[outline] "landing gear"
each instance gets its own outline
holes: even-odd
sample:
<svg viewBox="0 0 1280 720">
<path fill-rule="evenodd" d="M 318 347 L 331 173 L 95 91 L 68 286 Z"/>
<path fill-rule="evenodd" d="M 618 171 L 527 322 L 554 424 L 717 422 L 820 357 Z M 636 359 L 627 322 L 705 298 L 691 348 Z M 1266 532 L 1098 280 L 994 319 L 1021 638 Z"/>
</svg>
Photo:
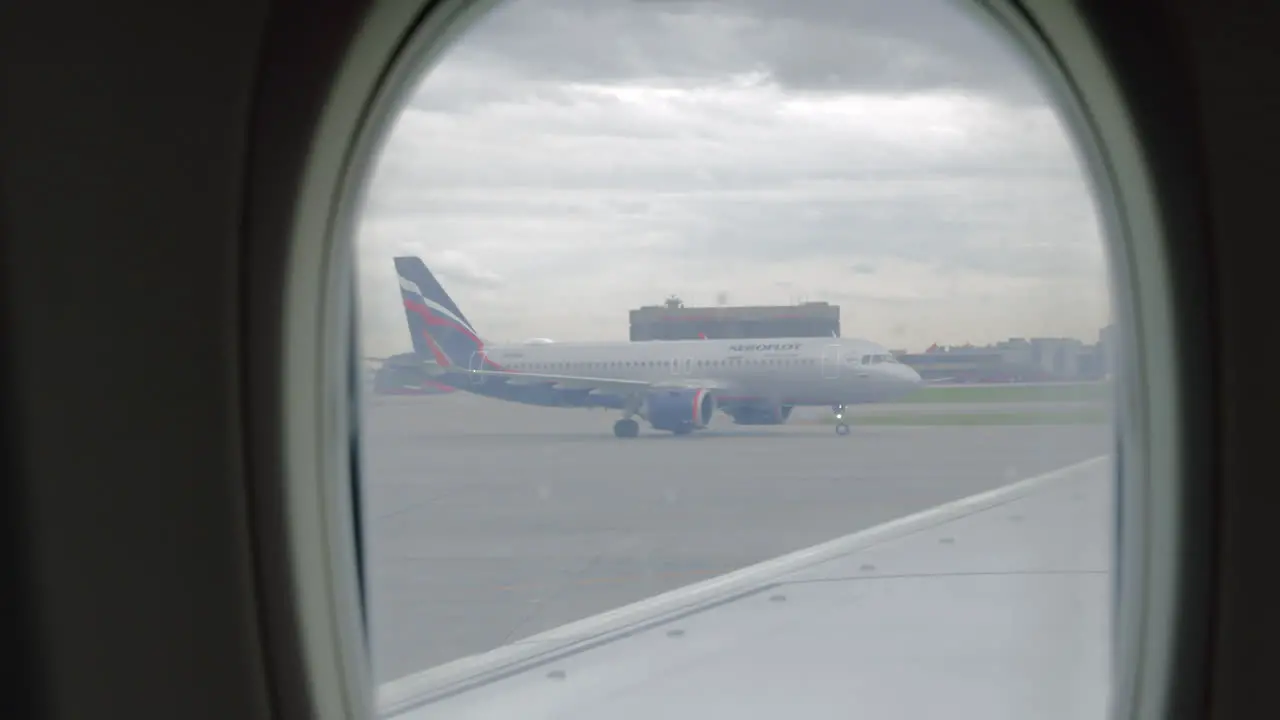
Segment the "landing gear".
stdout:
<svg viewBox="0 0 1280 720">
<path fill-rule="evenodd" d="M 633 418 L 640 410 L 643 400 L 638 394 L 629 398 L 622 408 L 622 418 L 614 423 L 614 435 L 619 438 L 638 438 L 640 428 L 639 423 Z"/>
<path fill-rule="evenodd" d="M 616 437 L 623 438 L 634 438 L 638 436 L 639 432 L 639 423 L 632 419 L 623 419 L 616 422 L 614 426 L 614 432 Z"/>
<path fill-rule="evenodd" d="M 849 425 L 845 423 L 843 418 L 845 410 L 845 405 L 837 405 L 832 407 L 837 423 L 835 427 L 836 434 L 841 436 L 848 435 L 850 431 Z"/>
</svg>

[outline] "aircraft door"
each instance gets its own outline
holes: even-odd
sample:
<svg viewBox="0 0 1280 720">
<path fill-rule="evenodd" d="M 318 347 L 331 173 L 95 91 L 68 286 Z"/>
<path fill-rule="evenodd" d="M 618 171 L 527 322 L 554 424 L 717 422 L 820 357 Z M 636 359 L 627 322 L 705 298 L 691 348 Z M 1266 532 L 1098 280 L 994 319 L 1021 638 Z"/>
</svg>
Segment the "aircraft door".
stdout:
<svg viewBox="0 0 1280 720">
<path fill-rule="evenodd" d="M 830 380 L 835 380 L 839 378 L 840 370 L 840 366 L 842 359 L 842 346 L 838 344 L 832 344 L 824 348 L 821 360 L 821 370 L 823 379 Z"/>
<path fill-rule="evenodd" d="M 689 375 L 692 371 L 692 358 L 672 358 L 670 362 L 671 375 Z"/>
<path fill-rule="evenodd" d="M 485 369 L 487 358 L 483 349 L 472 353 L 469 359 L 468 366 L 468 371 L 476 371 Z M 479 374 L 471 375 L 471 383 L 474 385 L 480 385 L 484 383 L 485 376 Z"/>
</svg>

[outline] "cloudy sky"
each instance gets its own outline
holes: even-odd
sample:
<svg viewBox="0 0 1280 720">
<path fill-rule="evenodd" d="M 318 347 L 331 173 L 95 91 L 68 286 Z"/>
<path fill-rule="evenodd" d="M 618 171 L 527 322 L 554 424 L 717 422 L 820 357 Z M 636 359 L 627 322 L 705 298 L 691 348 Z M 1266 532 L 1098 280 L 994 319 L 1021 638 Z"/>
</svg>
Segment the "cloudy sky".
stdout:
<svg viewBox="0 0 1280 720">
<path fill-rule="evenodd" d="M 482 334 L 492 341 L 626 339 L 627 310 L 677 294 L 688 304 L 763 304 L 823 299 L 841 305 L 843 333 L 918 351 L 931 343 L 984 343 L 1012 336 L 1075 336 L 1092 342 L 1109 315 L 1102 242 L 1087 180 L 1047 96 L 1012 47 L 965 6 L 942 0 L 726 0 L 511 0 L 472 28 L 423 80 L 389 139 L 374 175 L 359 233 L 365 352 L 372 356 L 410 349 L 391 260 L 399 252 L 421 255 Z"/>
</svg>

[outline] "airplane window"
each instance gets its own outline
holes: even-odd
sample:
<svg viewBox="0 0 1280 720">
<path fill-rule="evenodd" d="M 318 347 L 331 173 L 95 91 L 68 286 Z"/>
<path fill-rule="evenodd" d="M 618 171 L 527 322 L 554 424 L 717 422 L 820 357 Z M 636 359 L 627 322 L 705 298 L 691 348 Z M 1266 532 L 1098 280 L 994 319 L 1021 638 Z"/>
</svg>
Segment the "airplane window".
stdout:
<svg viewBox="0 0 1280 720">
<path fill-rule="evenodd" d="M 379 684 L 427 672 L 409 684 L 430 697 L 405 717 L 610 717 L 620 699 L 644 704 L 636 716 L 661 717 L 681 703 L 732 718 L 725 676 L 774 689 L 790 714 L 831 716 L 835 701 L 877 717 L 967 716 L 1104 718 L 1108 693 L 1111 465 L 1117 337 L 1099 198 L 1057 101 L 1010 39 L 973 6 L 942 0 L 854 3 L 742 0 L 510 0 L 491 9 L 455 41 L 407 95 L 370 174 L 357 232 L 362 350 L 382 363 L 368 374 L 361 443 L 371 650 Z M 983 493 L 1002 499 L 962 513 L 954 503 Z M 502 347 L 518 348 L 524 359 L 505 363 Z M 489 372 L 463 374 L 477 357 Z"/>
</svg>

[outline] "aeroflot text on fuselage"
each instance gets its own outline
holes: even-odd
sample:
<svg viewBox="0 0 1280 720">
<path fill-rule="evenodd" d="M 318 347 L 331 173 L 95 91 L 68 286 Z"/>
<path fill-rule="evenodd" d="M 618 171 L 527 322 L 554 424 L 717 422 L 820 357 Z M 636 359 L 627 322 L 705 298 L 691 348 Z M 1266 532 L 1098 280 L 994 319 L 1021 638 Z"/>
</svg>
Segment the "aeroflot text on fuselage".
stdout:
<svg viewBox="0 0 1280 720">
<path fill-rule="evenodd" d="M 769 343 L 767 344 L 740 344 L 730 345 L 729 350 L 737 352 L 766 351 L 798 351 L 802 344 L 800 343 Z"/>
</svg>

